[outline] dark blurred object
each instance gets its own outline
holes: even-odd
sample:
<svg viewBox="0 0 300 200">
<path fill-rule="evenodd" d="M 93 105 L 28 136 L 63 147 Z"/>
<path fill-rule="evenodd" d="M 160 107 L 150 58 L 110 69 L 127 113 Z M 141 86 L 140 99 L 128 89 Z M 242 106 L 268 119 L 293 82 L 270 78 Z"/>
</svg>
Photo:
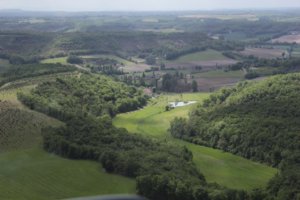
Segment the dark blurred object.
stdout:
<svg viewBox="0 0 300 200">
<path fill-rule="evenodd" d="M 144 198 L 139 196 L 133 195 L 111 195 L 109 196 L 102 196 L 88 197 L 84 197 L 68 199 L 69 200 L 148 200 Z"/>
</svg>

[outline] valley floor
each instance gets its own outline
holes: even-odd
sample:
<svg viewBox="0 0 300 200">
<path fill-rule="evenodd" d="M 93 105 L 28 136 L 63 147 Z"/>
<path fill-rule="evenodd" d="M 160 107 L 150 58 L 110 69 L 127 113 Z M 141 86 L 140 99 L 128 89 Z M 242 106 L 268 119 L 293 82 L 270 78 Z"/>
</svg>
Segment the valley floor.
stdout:
<svg viewBox="0 0 300 200">
<path fill-rule="evenodd" d="M 200 102 L 208 96 L 208 93 L 192 93 L 194 94 L 162 95 L 157 98 L 152 100 L 147 107 L 138 111 L 119 115 L 114 120 L 114 125 L 125 128 L 131 132 L 146 135 L 164 140 L 170 140 L 179 145 L 184 145 L 190 149 L 193 153 L 194 161 L 199 169 L 204 175 L 207 181 L 211 183 L 214 182 L 227 187 L 237 189 L 244 189 L 248 190 L 266 186 L 267 182 L 276 174 L 277 170 L 262 164 L 251 161 L 235 155 L 218 150 L 193 144 L 172 138 L 167 130 L 169 127 L 170 121 L 176 117 L 187 117 L 189 111 L 193 105 L 176 108 L 170 111 L 165 111 L 165 106 L 172 101 L 196 101 Z"/>
</svg>

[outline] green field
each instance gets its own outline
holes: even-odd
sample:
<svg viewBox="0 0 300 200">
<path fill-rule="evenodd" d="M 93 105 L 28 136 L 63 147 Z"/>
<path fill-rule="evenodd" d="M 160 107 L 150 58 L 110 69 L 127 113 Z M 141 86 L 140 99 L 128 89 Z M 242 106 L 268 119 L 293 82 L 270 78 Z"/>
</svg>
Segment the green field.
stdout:
<svg viewBox="0 0 300 200">
<path fill-rule="evenodd" d="M 111 174 L 105 173 L 99 163 L 90 161 L 82 161 L 66 159 L 45 152 L 42 148 L 41 128 L 45 126 L 61 126 L 62 123 L 43 114 L 28 110 L 17 100 L 16 93 L 19 91 L 28 91 L 34 86 L 27 86 L 21 88 L 0 91 L 0 199 L 56 199 L 105 194 L 128 193 L 135 193 L 135 180 Z"/>
<path fill-rule="evenodd" d="M 173 61 L 180 62 L 184 62 L 199 61 L 203 61 L 220 60 L 224 60 L 228 59 L 228 58 L 224 56 L 221 52 L 215 50 L 209 49 L 205 51 L 201 51 L 194 53 L 188 54 L 180 57 Z"/>
<path fill-rule="evenodd" d="M 37 200 L 41 199 L 58 199 L 83 196 L 87 196 L 105 194 L 128 193 L 135 193 L 135 181 L 124 177 L 108 174 L 104 172 L 99 163 L 88 161 L 83 161 L 64 159 L 54 155 L 47 153 L 40 149 L 29 149 L 31 150 L 26 150 L 4 153 L 0 153 L 0 199 L 33 199 Z"/>
<path fill-rule="evenodd" d="M 65 64 L 69 64 L 67 62 L 67 57 L 60 57 L 56 58 L 52 58 L 46 59 L 41 61 L 41 63 L 45 64 L 49 64 L 49 63 L 51 64 L 52 63 L 56 64 L 55 63 Z"/>
<path fill-rule="evenodd" d="M 187 146 L 193 153 L 194 161 L 199 169 L 205 176 L 208 182 L 216 182 L 224 186 L 237 189 L 247 189 L 247 190 L 263 186 L 265 186 L 269 179 L 274 176 L 277 171 L 276 169 L 257 163 L 251 161 L 229 153 L 225 153 L 219 150 L 192 144 L 172 138 L 167 131 L 170 120 L 177 116 L 186 117 L 188 116 L 189 109 L 196 105 L 192 105 L 184 107 L 175 108 L 174 110 L 166 112 L 165 107 L 168 103 L 168 102 L 177 100 L 179 101 L 194 100 L 200 102 L 210 94 L 206 93 L 199 93 L 197 94 L 167 95 L 163 95 L 150 102 L 148 106 L 141 110 L 125 114 L 118 115 L 114 120 L 114 124 L 119 127 L 124 127 L 129 131 L 162 139 L 171 140 L 178 144 Z"/>
<path fill-rule="evenodd" d="M 215 71 L 211 71 L 199 73 L 193 74 L 194 77 L 201 78 L 241 78 L 241 80 L 244 76 L 244 72 L 241 70 L 231 71 L 217 70 L 213 70 Z"/>
</svg>

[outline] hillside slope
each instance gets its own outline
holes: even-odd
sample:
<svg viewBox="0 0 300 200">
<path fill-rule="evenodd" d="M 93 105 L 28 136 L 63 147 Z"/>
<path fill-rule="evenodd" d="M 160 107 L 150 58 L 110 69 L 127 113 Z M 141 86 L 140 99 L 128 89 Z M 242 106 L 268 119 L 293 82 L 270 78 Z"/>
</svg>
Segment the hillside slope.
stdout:
<svg viewBox="0 0 300 200">
<path fill-rule="evenodd" d="M 270 186 L 272 193 L 279 199 L 295 199 L 299 198 L 300 184 L 299 180 L 300 134 L 300 74 L 291 74 L 276 76 L 258 83 L 250 82 L 241 83 L 233 88 L 227 89 L 223 89 L 211 95 L 203 104 L 198 106 L 191 114 L 189 120 L 177 118 L 171 124 L 171 132 L 173 136 L 195 143 L 213 147 L 237 154 L 247 158 L 261 161 L 280 168 L 282 175 L 274 179 Z M 289 185 L 284 191 L 279 188 Z"/>
<path fill-rule="evenodd" d="M 21 91 L 25 93 L 34 87 L 28 86 L 14 89 L 0 90 L 0 186 L 0 199 L 58 199 L 85 196 L 106 194 L 129 193 L 135 193 L 135 180 L 119 176 L 106 173 L 104 169 L 96 162 L 64 159 L 45 152 L 42 148 L 42 137 L 41 130 L 47 126 L 58 127 L 64 123 L 45 115 L 28 109 L 17 100 L 16 93 Z"/>
</svg>

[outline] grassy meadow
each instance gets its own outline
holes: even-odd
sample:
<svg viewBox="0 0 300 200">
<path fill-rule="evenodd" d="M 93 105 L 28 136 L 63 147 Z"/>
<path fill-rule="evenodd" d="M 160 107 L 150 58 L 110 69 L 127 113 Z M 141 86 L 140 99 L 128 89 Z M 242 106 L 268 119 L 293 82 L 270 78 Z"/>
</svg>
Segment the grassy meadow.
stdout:
<svg viewBox="0 0 300 200">
<path fill-rule="evenodd" d="M 228 59 L 228 58 L 224 56 L 221 52 L 215 50 L 209 49 L 205 51 L 201 51 L 189 54 L 182 56 L 173 61 L 179 62 L 183 62 L 198 61 L 203 61 L 220 60 L 224 60 Z"/>
<path fill-rule="evenodd" d="M 40 147 L 27 150 L 13 151 L 0 154 L 0 199 L 29 199 L 44 200 L 58 199 L 82 196 L 87 196 L 105 194 L 128 193 L 135 193 L 135 180 L 111 174 L 105 173 L 98 162 L 65 159 L 45 152 Z"/>
<path fill-rule="evenodd" d="M 193 93 L 195 94 L 169 95 L 162 95 L 151 101 L 148 106 L 138 111 L 118 115 L 114 120 L 114 124 L 119 127 L 123 127 L 132 132 L 150 136 L 164 140 L 171 140 L 179 145 L 184 145 L 190 149 L 193 153 L 194 161 L 199 169 L 204 174 L 207 181 L 211 183 L 214 182 L 230 188 L 239 189 L 244 189 L 248 190 L 266 185 L 269 179 L 273 177 L 277 171 L 276 169 L 251 161 L 235 155 L 218 150 L 189 143 L 172 138 L 167 130 L 170 122 L 174 117 L 187 117 L 189 111 L 195 104 L 183 107 L 179 107 L 167 112 L 165 110 L 165 106 L 171 101 L 193 101 L 191 100 L 200 102 L 207 97 L 208 97 L 209 93 Z"/>
</svg>

